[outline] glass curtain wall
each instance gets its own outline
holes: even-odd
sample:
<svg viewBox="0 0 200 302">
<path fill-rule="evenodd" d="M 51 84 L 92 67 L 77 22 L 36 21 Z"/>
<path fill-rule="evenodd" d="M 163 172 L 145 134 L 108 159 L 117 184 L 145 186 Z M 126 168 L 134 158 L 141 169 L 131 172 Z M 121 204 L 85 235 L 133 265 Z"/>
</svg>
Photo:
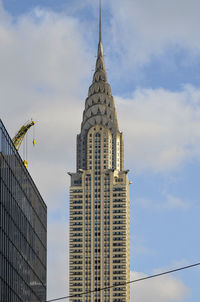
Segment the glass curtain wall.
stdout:
<svg viewBox="0 0 200 302">
<path fill-rule="evenodd" d="M 0 119 L 0 302 L 41 302 L 46 300 L 46 237 L 47 215 L 47 208 L 28 171 L 25 167 L 6 130 Z"/>
</svg>

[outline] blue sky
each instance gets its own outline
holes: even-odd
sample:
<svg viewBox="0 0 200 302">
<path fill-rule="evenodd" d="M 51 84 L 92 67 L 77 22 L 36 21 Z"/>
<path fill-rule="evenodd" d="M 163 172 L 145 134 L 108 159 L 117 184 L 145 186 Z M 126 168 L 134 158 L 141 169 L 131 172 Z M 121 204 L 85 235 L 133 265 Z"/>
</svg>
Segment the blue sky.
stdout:
<svg viewBox="0 0 200 302">
<path fill-rule="evenodd" d="M 200 227 L 200 187 L 199 183 L 200 169 L 200 66 L 199 17 L 200 3 L 195 0 L 170 0 L 165 2 L 153 0 L 110 0 L 103 2 L 103 39 L 106 67 L 117 109 L 119 125 L 125 136 L 126 168 L 130 169 L 130 179 L 133 183 L 130 188 L 131 212 L 131 238 L 130 253 L 132 278 L 179 266 L 200 261 L 200 244 L 197 233 Z M 67 294 L 67 246 L 68 192 L 69 181 L 67 171 L 75 171 L 75 161 L 76 135 L 79 131 L 84 103 L 94 70 L 98 35 L 97 29 L 98 19 L 98 1 L 62 0 L 19 0 L 4 0 L 0 6 L 0 64 L 1 118 L 12 137 L 23 122 L 31 118 L 37 120 L 36 136 L 37 144 L 35 149 L 29 148 L 29 169 L 48 206 L 49 215 L 48 226 L 49 230 L 48 241 L 48 297 L 53 298 Z M 131 301 L 150 302 L 198 302 L 200 294 L 199 281 L 200 269 L 192 269 L 158 280 L 151 281 L 131 287 Z"/>
</svg>

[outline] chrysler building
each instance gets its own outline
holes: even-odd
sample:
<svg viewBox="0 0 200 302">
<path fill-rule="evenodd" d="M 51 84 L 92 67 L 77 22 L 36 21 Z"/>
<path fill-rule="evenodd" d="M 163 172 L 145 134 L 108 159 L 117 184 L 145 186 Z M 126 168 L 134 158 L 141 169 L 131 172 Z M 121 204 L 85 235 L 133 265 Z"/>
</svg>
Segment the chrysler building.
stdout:
<svg viewBox="0 0 200 302">
<path fill-rule="evenodd" d="M 119 131 L 116 109 L 105 69 L 101 32 L 101 8 L 100 6 L 99 21 L 99 39 L 96 66 L 91 86 L 89 88 L 88 96 L 85 101 L 85 107 L 82 120 L 80 134 L 77 135 L 77 169 L 76 173 L 68 173 L 71 177 L 70 196 L 70 269 L 69 276 L 70 302 L 129 302 L 129 286 L 125 284 L 129 281 L 129 189 L 128 170 L 124 170 L 124 148 L 123 133 Z M 100 290 L 104 288 L 108 289 Z"/>
</svg>

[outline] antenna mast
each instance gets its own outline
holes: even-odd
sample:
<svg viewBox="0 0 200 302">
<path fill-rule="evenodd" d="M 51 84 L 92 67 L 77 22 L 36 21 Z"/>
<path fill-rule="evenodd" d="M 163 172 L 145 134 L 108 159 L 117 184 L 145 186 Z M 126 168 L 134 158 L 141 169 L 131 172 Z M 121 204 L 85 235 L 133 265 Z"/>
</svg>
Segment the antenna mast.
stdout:
<svg viewBox="0 0 200 302">
<path fill-rule="evenodd" d="M 101 0 L 99 0 L 99 44 L 102 40 L 102 33 L 101 26 L 102 28 L 101 14 Z"/>
</svg>

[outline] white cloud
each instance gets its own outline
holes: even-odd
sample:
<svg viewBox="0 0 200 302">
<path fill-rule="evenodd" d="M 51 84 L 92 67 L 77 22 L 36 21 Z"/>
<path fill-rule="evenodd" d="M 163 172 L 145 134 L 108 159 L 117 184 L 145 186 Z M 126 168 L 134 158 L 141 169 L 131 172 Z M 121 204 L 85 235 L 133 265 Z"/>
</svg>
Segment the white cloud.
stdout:
<svg viewBox="0 0 200 302">
<path fill-rule="evenodd" d="M 21 16 L 15 21 L 0 6 L 0 87 L 1 93 L 0 104 L 1 118 L 12 137 L 22 124 L 32 117 L 36 122 L 36 148 L 31 148 L 31 130 L 28 136 L 29 143 L 28 156 L 29 170 L 48 206 L 48 294 L 49 298 L 66 295 L 68 286 L 68 246 L 69 240 L 67 231 L 68 193 L 69 177 L 66 171 L 75 170 L 76 133 L 80 131 L 80 123 L 84 102 L 84 95 L 81 107 L 80 95 L 89 88 L 85 84 L 88 77 L 90 63 L 88 58 L 90 58 L 81 31 L 81 27 L 76 19 L 38 9 L 33 11 L 28 15 Z"/>
<path fill-rule="evenodd" d="M 170 171 L 179 167 L 184 164 L 195 160 L 199 160 L 200 152 L 200 91 L 191 86 L 186 86 L 179 92 L 172 92 L 162 89 L 137 89 L 131 99 L 116 98 L 117 109 L 121 128 L 125 133 L 126 164 L 139 172 L 146 170 L 150 170 L 156 172 L 163 172 Z"/>
<path fill-rule="evenodd" d="M 129 66 L 146 63 L 153 57 L 161 55 L 173 46 L 174 49 L 170 51 L 176 53 L 180 48 L 189 50 L 192 54 L 199 55 L 200 45 L 198 37 L 198 29 L 200 25 L 199 15 L 200 5 L 199 1 L 193 0 L 189 1 L 185 0 L 170 0 L 166 1 L 148 0 L 138 0 L 134 1 L 130 0 L 110 0 L 110 3 L 113 16 L 112 21 L 113 41 L 115 46 L 115 50 L 119 52 L 119 55 L 123 61 L 123 65 Z"/>
<path fill-rule="evenodd" d="M 76 159 L 76 135 L 79 131 L 79 128 L 81 116 L 81 107 L 80 109 L 75 101 L 72 107 L 71 105 L 69 112 L 65 106 L 62 102 L 57 104 L 57 107 L 53 104 L 46 108 L 41 108 L 41 111 L 36 112 L 33 116 L 37 116 L 38 122 L 36 125 L 36 145 L 33 149 L 29 144 L 29 156 L 30 160 L 29 169 L 31 173 L 37 181 L 39 188 L 43 194 L 44 198 L 48 201 L 48 207 L 51 208 L 59 207 L 59 200 L 55 203 L 55 197 L 68 190 L 69 182 L 69 177 L 67 173 L 69 171 L 75 171 L 76 167 L 75 165 Z M 65 192 L 65 198 L 67 198 L 67 194 Z"/>
<path fill-rule="evenodd" d="M 16 120 L 16 114 L 18 120 L 20 115 L 22 122 L 26 116 L 34 111 L 39 112 L 43 109 L 53 105 L 56 106 L 62 103 L 63 107 L 69 110 L 69 105 L 74 98 L 80 95 L 84 87 L 85 79 L 87 79 L 90 64 L 89 60 L 90 56 L 86 52 L 86 45 L 84 41 L 80 26 L 77 20 L 69 17 L 42 10 L 36 9 L 29 14 L 19 17 L 15 23 L 8 14 L 7 17 L 0 20 L 0 60 L 1 67 L 0 76 L 1 100 L 4 109 L 2 113 L 2 117 Z M 1 9 L 1 15 L 6 13 Z"/>
<path fill-rule="evenodd" d="M 166 208 L 169 209 L 177 209 L 175 208 L 180 209 L 187 210 L 189 206 L 189 203 L 180 199 L 180 198 L 170 195 L 167 196 L 167 201 L 165 205 Z"/>
<path fill-rule="evenodd" d="M 80 123 L 84 102 L 84 97 L 81 105 L 80 94 L 86 96 L 87 89 L 86 82 L 90 70 L 88 69 L 90 56 L 86 50 L 86 45 L 77 19 L 39 9 L 36 9 L 14 21 L 1 7 L 0 12 L 1 16 L 0 21 L 0 84 L 1 96 L 0 100 L 1 118 L 12 137 L 22 124 L 32 117 L 36 122 L 36 147 L 34 151 L 29 147 L 29 168 L 33 177 L 47 200 L 51 199 L 51 194 L 46 194 L 47 191 L 58 190 L 67 185 L 67 171 L 75 168 L 76 133 L 80 131 Z M 56 176 L 56 180 L 53 176 L 52 171 Z M 51 183 L 51 189 L 47 189 Z"/>
<path fill-rule="evenodd" d="M 47 287 L 48 291 L 48 299 L 58 298 L 59 297 L 66 296 L 68 293 L 68 273 L 69 269 L 68 265 L 69 261 L 68 262 L 69 252 L 69 238 L 65 219 L 60 221 L 51 222 L 48 227 L 48 251 L 50 251 L 48 254 L 48 283 Z"/>
<path fill-rule="evenodd" d="M 136 283 L 130 285 L 130 302 L 162 302 L 183 301 L 185 297 L 188 293 L 188 289 L 183 282 L 171 276 L 163 276 L 161 277 L 147 280 Z M 131 280 L 147 277 L 144 273 L 135 272 L 131 272 L 130 277 Z"/>
<path fill-rule="evenodd" d="M 168 211 L 175 210 L 188 210 L 188 209 L 191 205 L 192 204 L 187 201 L 183 200 L 175 196 L 169 195 L 169 194 L 165 196 L 160 200 L 152 200 L 144 198 L 138 198 L 136 201 L 136 202 L 149 210 L 154 211 L 163 211 L 170 210 Z"/>
</svg>

